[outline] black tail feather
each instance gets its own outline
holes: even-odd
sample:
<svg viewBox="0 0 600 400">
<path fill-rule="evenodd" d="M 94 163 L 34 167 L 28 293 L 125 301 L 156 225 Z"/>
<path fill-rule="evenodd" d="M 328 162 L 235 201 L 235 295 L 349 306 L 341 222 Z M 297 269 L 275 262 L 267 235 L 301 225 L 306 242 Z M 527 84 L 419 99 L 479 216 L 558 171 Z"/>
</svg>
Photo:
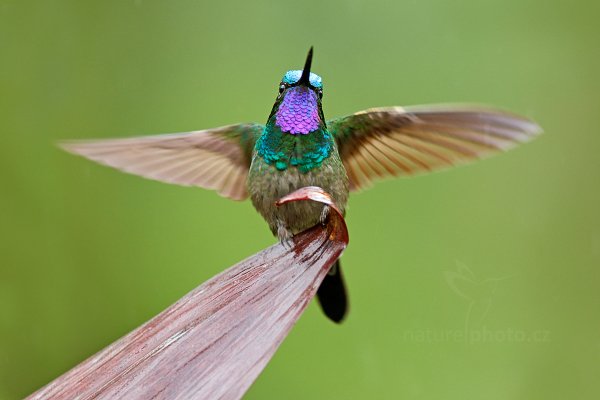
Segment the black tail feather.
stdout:
<svg viewBox="0 0 600 400">
<path fill-rule="evenodd" d="M 336 323 L 342 322 L 348 310 L 348 301 L 345 286 L 342 275 L 340 261 L 338 259 L 327 274 L 317 292 L 317 297 L 321 307 L 326 316 Z"/>
</svg>

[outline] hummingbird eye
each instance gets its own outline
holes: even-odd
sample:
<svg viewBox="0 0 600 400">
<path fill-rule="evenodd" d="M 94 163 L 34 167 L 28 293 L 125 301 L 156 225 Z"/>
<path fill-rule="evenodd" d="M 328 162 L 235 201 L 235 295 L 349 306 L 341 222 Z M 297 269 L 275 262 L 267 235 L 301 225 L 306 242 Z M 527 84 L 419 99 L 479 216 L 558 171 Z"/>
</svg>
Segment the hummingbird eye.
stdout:
<svg viewBox="0 0 600 400">
<path fill-rule="evenodd" d="M 279 94 L 282 94 L 286 87 L 285 84 L 281 84 L 279 87 Z"/>
<path fill-rule="evenodd" d="M 319 87 L 318 93 L 319 99 L 322 99 L 323 95 L 323 90 L 320 88 Z"/>
</svg>

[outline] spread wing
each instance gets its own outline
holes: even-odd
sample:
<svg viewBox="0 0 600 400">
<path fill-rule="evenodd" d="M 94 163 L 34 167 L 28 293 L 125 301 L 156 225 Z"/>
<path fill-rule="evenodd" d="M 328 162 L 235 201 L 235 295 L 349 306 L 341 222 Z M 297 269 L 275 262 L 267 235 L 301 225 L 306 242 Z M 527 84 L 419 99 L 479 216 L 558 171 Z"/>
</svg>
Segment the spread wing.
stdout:
<svg viewBox="0 0 600 400">
<path fill-rule="evenodd" d="M 349 177 L 351 190 L 357 190 L 370 186 L 373 180 L 393 176 L 409 175 L 436 170 L 463 163 L 514 147 L 516 144 L 528 141 L 541 132 L 541 128 L 531 120 L 502 111 L 482 107 L 464 106 L 441 106 L 421 106 L 405 108 L 398 107 L 369 109 L 355 114 L 328 121 L 328 128 L 336 140 L 340 154 Z"/>
<path fill-rule="evenodd" d="M 129 173 L 164 182 L 187 186 L 197 186 L 218 191 L 220 195 L 236 200 L 242 200 L 247 197 L 246 180 L 251 161 L 252 152 L 256 140 L 264 128 L 261 124 L 238 124 L 212 129 L 183 133 L 127 138 L 62 142 L 61 146 L 68 151 Z"/>
</svg>

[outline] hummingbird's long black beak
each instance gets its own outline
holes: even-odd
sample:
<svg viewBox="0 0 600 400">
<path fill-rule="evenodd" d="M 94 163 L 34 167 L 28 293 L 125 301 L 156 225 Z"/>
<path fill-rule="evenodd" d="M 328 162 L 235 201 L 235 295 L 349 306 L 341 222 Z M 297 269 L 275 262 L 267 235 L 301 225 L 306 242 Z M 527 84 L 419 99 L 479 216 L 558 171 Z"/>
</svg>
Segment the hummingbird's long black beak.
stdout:
<svg viewBox="0 0 600 400">
<path fill-rule="evenodd" d="M 306 86 L 310 86 L 310 73 L 313 54 L 313 47 L 311 46 L 310 50 L 309 50 L 305 64 L 300 78 L 297 83 L 297 84 L 301 84 Z"/>
</svg>

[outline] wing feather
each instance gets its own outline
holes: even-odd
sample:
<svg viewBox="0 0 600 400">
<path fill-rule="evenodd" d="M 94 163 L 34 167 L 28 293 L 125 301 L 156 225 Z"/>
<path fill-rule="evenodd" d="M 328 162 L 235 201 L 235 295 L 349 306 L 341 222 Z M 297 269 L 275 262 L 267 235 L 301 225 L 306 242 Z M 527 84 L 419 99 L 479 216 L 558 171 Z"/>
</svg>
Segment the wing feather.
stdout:
<svg viewBox="0 0 600 400">
<path fill-rule="evenodd" d="M 220 195 L 236 200 L 241 200 L 247 197 L 246 182 L 252 151 L 256 140 L 265 127 L 258 124 L 239 124 L 219 128 L 183 133 L 130 138 L 64 142 L 60 145 L 69 152 L 83 156 L 104 165 L 110 166 L 129 173 L 164 182 L 186 186 L 195 186 L 217 190 Z"/>
<path fill-rule="evenodd" d="M 510 113 L 489 108 L 473 106 L 422 106 L 406 108 L 397 107 L 368 109 L 352 115 L 336 119 L 328 122 L 329 128 L 336 140 L 339 151 L 349 176 L 351 189 L 356 190 L 369 186 L 373 180 L 393 176 L 404 176 L 436 170 L 482 158 L 494 153 L 507 150 L 520 143 L 530 140 L 541 132 L 540 127 L 533 121 Z"/>
</svg>

